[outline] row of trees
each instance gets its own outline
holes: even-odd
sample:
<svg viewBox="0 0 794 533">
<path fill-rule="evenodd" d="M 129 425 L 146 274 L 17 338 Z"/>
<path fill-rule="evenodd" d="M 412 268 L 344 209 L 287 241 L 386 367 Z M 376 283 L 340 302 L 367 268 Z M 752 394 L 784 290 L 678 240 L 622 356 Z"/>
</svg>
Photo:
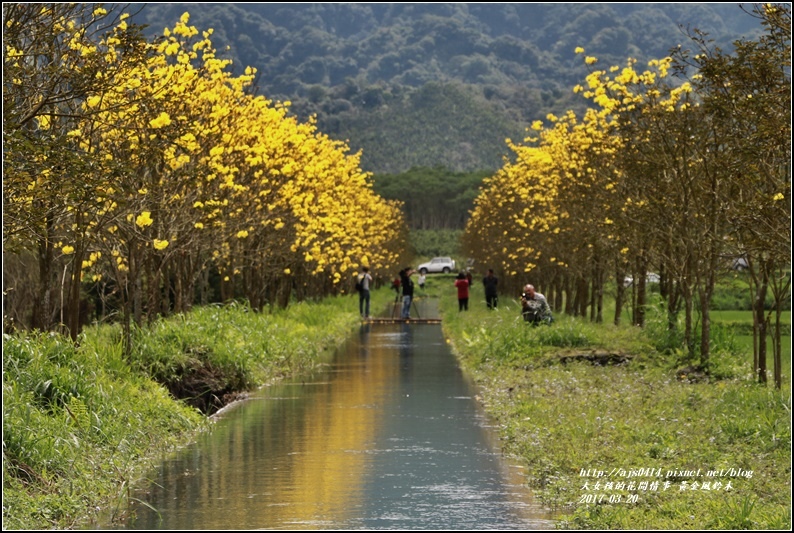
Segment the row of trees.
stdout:
<svg viewBox="0 0 794 533">
<path fill-rule="evenodd" d="M 791 166 L 790 5 L 765 5 L 753 9 L 765 31 L 758 40 L 737 42 L 730 55 L 711 45 L 704 33 L 692 33 L 693 51 L 678 47 L 669 58 L 650 62 L 648 70 L 639 72 L 631 59 L 625 68 L 596 69 L 597 58 L 587 56 L 584 62 L 593 69 L 583 85 L 575 88 L 595 105 L 580 120 L 571 112 L 562 117 L 548 116 L 549 125 L 533 124 L 538 136 L 511 146 L 517 157 L 486 181 L 464 235 L 464 248 L 513 277 L 526 272 L 558 308 L 564 304 L 567 312 L 602 320 L 602 297 L 607 276 L 613 276 L 617 286 L 616 324 L 619 320 L 626 297 L 623 280 L 630 273 L 636 281 L 633 321 L 643 326 L 647 272 L 657 271 L 671 329 L 677 328 L 682 310 L 685 350 L 707 367 L 710 353 L 710 305 L 717 278 L 736 257 L 747 260 L 753 282 L 756 335 L 755 366 L 760 381 L 767 381 L 766 351 L 767 327 L 774 325 L 775 383 L 780 386 L 780 306 L 790 291 L 791 195 Z M 767 313 L 763 306 L 770 291 L 776 308 Z M 696 317 L 699 311 L 700 337 L 697 342 Z"/>
<path fill-rule="evenodd" d="M 97 293 L 106 312 L 120 312 L 126 326 L 167 313 L 185 311 L 197 300 L 207 302 L 210 276 L 218 276 L 221 300 L 244 296 L 255 308 L 344 291 L 359 265 L 391 269 L 402 254 L 407 232 L 399 202 L 385 200 L 373 192 L 370 175 L 360 170 L 359 155 L 318 131 L 312 121 L 301 123 L 287 114 L 288 103 L 276 103 L 250 93 L 255 71 L 249 67 L 239 77 L 229 74 L 230 61 L 218 59 L 208 32 L 189 26 L 187 14 L 159 40 L 147 42 L 125 14 L 88 4 L 4 4 L 3 110 L 4 128 L 4 285 L 6 326 L 51 329 L 64 326 L 74 338 L 78 333 L 86 288 Z"/>
</svg>

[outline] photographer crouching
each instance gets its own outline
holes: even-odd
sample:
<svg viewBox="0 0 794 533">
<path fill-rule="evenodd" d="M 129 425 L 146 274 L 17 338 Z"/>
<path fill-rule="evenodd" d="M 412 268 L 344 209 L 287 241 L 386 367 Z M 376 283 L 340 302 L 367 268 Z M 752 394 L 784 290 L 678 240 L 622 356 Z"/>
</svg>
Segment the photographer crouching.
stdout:
<svg viewBox="0 0 794 533">
<path fill-rule="evenodd" d="M 522 313 L 524 320 L 536 326 L 542 323 L 549 325 L 553 322 L 553 318 L 551 309 L 544 295 L 536 292 L 533 285 L 529 284 L 524 286 L 524 291 L 521 296 Z"/>
</svg>

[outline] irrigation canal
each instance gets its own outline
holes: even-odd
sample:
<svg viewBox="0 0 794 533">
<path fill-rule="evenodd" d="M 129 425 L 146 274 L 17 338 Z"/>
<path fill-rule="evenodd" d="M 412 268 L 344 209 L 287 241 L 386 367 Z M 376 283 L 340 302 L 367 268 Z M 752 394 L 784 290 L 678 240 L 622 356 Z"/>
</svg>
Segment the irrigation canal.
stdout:
<svg viewBox="0 0 794 533">
<path fill-rule="evenodd" d="M 440 325 L 431 323 L 365 323 L 335 355 L 331 363 L 310 378 L 266 388 L 224 412 L 211 432 L 165 461 L 150 475 L 150 482 L 133 493 L 131 517 L 125 528 L 174 530 L 285 529 L 520 530 L 553 528 L 552 517 L 535 502 L 523 483 L 521 470 L 500 455 L 495 432 L 478 406 L 472 384 L 464 377 L 444 340 Z M 419 310 L 423 317 L 439 316 L 433 301 L 421 301 Z"/>
</svg>

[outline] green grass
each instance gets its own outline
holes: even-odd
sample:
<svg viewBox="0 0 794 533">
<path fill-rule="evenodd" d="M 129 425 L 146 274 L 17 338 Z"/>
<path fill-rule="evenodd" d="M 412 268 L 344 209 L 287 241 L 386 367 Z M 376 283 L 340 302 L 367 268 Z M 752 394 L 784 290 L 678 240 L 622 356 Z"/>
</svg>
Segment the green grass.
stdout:
<svg viewBox="0 0 794 533">
<path fill-rule="evenodd" d="M 714 343 L 712 375 L 683 374 L 677 354 L 663 355 L 654 348 L 660 342 L 651 336 L 659 329 L 595 324 L 560 315 L 552 326 L 532 328 L 518 320 L 518 304 L 502 300 L 497 311 L 487 311 L 481 289 L 475 285 L 469 312 L 458 312 L 453 291 L 441 291 L 444 331 L 465 369 L 476 379 L 486 411 L 495 419 L 505 451 L 525 460 L 528 483 L 545 504 L 559 512 L 559 527 L 579 529 L 789 529 L 791 525 L 791 486 L 790 365 L 785 367 L 782 391 L 755 383 L 751 372 L 752 351 L 722 330 Z M 560 355 L 587 355 L 596 352 L 633 356 L 630 363 L 617 366 L 598 366 L 586 361 L 561 363 Z M 700 487 L 704 478 L 686 473 L 700 469 L 704 476 L 709 471 L 741 472 L 746 474 L 710 479 L 708 490 Z M 654 468 L 654 473 L 627 478 L 628 472 Z M 613 474 L 600 480 L 589 473 L 595 470 Z M 715 479 L 722 483 L 715 491 Z"/>
<path fill-rule="evenodd" d="M 712 311 L 712 316 L 715 320 L 738 321 L 743 321 L 752 322 L 752 311 L 742 310 L 718 310 L 716 311 Z M 790 325 L 790 311 L 782 311 L 782 322 Z"/>
<path fill-rule="evenodd" d="M 715 323 L 726 326 L 736 333 L 734 339 L 738 349 L 746 356 L 747 362 L 751 367 L 753 347 L 752 324 L 753 320 L 751 311 L 727 310 L 729 311 L 712 311 L 712 318 Z M 781 343 L 781 368 L 784 375 L 791 376 L 791 320 L 790 311 L 784 311 L 781 316 L 783 327 Z M 768 338 L 768 354 L 767 367 L 770 373 L 773 367 L 772 352 L 772 338 L 771 334 Z"/>
<path fill-rule="evenodd" d="M 138 468 L 153 456 L 181 443 L 203 425 L 203 419 L 195 410 L 175 401 L 160 387 L 145 376 L 135 373 L 121 358 L 121 342 L 103 344 L 88 335 L 79 348 L 60 336 L 46 334 L 4 335 L 3 352 L 3 523 L 5 529 L 40 529 L 73 527 L 95 512 L 96 506 L 114 501 L 134 477 Z M 108 334 L 106 328 L 97 331 L 98 337 Z"/>
<path fill-rule="evenodd" d="M 331 349 L 346 339 L 359 319 L 356 295 L 298 304 L 272 313 L 255 313 L 246 305 L 209 306 L 156 322 L 153 326 L 134 330 L 130 358 L 124 357 L 119 326 L 89 327 L 81 336 L 79 346 L 56 334 L 3 335 L 3 529 L 61 529 L 87 526 L 100 512 L 112 514 L 130 486 L 163 453 L 190 440 L 198 430 L 208 427 L 205 416 L 167 392 L 191 393 L 186 383 L 212 384 L 218 394 L 238 392 L 314 367 L 331 354 Z M 393 293 L 384 288 L 373 293 L 373 310 L 385 309 Z"/>
</svg>

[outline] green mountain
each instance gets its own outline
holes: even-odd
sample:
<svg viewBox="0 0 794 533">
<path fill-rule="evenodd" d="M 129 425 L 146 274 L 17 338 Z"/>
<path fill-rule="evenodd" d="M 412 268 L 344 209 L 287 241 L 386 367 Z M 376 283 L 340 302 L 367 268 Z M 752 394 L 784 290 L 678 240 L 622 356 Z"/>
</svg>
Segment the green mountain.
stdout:
<svg viewBox="0 0 794 533">
<path fill-rule="evenodd" d="M 504 138 L 521 139 L 528 124 L 549 114 L 583 109 L 585 102 L 570 91 L 588 73 L 573 49 L 580 45 L 602 65 L 624 65 L 628 56 L 643 61 L 666 56 L 677 45 L 687 46 L 686 28 L 707 31 L 723 49 L 740 37 L 752 37 L 759 29 L 757 22 L 737 4 L 593 3 L 573 4 L 397 3 L 245 3 L 162 3 L 130 5 L 136 22 L 148 25 L 147 34 L 155 37 L 189 11 L 191 24 L 202 30 L 212 28 L 215 47 L 234 60 L 235 72 L 250 66 L 258 68 L 257 90 L 271 99 L 293 102 L 292 111 L 302 119 L 316 114 L 319 128 L 334 138 L 347 140 L 354 151 L 363 150 L 362 166 L 369 171 L 395 173 L 417 166 L 434 167 L 440 165 L 459 171 L 499 168 L 506 151 Z"/>
</svg>

